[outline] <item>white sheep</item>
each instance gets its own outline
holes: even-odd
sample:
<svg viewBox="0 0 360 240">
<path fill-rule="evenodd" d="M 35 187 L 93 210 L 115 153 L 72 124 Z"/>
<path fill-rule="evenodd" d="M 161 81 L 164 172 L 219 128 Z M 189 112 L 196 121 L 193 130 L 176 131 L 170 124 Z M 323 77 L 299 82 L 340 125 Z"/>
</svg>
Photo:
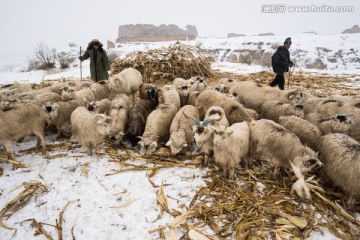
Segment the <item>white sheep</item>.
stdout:
<svg viewBox="0 0 360 240">
<path fill-rule="evenodd" d="M 293 132 L 301 141 L 303 145 L 308 146 L 315 151 L 319 151 L 319 143 L 322 136 L 322 134 L 319 128 L 313 124 L 312 124 L 306 120 L 296 116 L 283 116 L 285 117 L 280 117 L 278 123 L 284 127 L 291 132 Z"/>
<path fill-rule="evenodd" d="M 95 99 L 98 100 L 106 99 L 107 98 L 111 98 L 113 97 L 110 90 L 108 86 L 108 81 L 103 80 L 92 84 L 90 88 L 91 91 L 93 91 Z"/>
<path fill-rule="evenodd" d="M 261 109 L 261 118 L 272 120 L 276 122 L 280 121 L 279 120 L 279 117 L 284 116 L 289 116 L 293 115 L 295 116 L 302 117 L 304 116 L 303 111 L 303 105 L 298 104 L 296 105 L 291 104 L 282 102 L 283 101 L 275 100 L 267 100 L 262 104 Z"/>
<path fill-rule="evenodd" d="M 294 90 L 287 90 L 283 91 L 277 88 L 270 87 L 269 85 L 261 84 L 257 83 L 253 81 L 242 81 L 234 85 L 230 88 L 229 93 L 235 95 L 240 103 L 242 103 L 245 107 L 253 109 L 258 112 L 261 112 L 261 105 L 267 100 L 277 100 L 282 101 L 288 103 L 296 104 L 300 104 L 304 102 L 304 97 L 302 92 Z"/>
<path fill-rule="evenodd" d="M 109 99 L 106 98 L 98 101 L 96 101 L 88 102 L 87 107 L 88 110 L 90 111 L 94 111 L 95 113 L 99 113 L 108 114 L 110 109 L 111 103 L 112 101 Z"/>
<path fill-rule="evenodd" d="M 332 133 L 341 133 L 350 135 L 352 127 L 354 126 L 354 121 L 353 121 L 351 116 L 342 115 L 338 115 L 331 117 L 324 117 L 322 114 L 318 113 L 310 113 L 306 115 L 305 114 L 305 119 L 319 128 L 322 134 L 324 135 Z"/>
<path fill-rule="evenodd" d="M 71 123 L 72 131 L 73 135 L 77 138 L 80 144 L 84 146 L 88 155 L 91 156 L 92 154 L 92 147 L 95 147 L 96 151 L 99 151 L 99 144 L 103 141 L 104 137 L 110 133 L 111 122 L 111 118 L 103 114 L 97 114 L 89 111 L 84 107 L 79 107 L 73 111 L 71 115 Z"/>
<path fill-rule="evenodd" d="M 112 120 L 110 134 L 111 139 L 115 141 L 117 145 L 118 144 L 119 144 L 125 134 L 126 133 L 125 128 L 127 124 L 129 114 L 130 104 L 129 98 L 128 96 L 124 94 L 120 94 L 113 100 L 112 100 L 109 111 L 109 116 L 110 116 Z"/>
<path fill-rule="evenodd" d="M 229 179 L 234 180 L 235 172 L 235 166 L 239 164 L 243 160 L 246 164 L 244 165 L 248 166 L 249 136 L 250 138 L 249 125 L 245 122 L 240 123 L 236 123 L 226 128 L 222 128 L 214 129 L 214 140 L 213 138 L 214 146 L 214 156 L 215 162 L 222 166 L 224 178 L 227 174 L 227 170 L 229 170 Z"/>
<path fill-rule="evenodd" d="M 46 145 L 44 131 L 45 126 L 50 124 L 50 119 L 49 115 L 42 110 L 39 106 L 33 104 L 27 103 L 17 103 L 11 110 L 3 112 L 4 111 L 0 111 L 0 144 L 4 146 L 7 153 L 8 159 L 14 159 L 12 147 L 12 143 L 19 139 L 33 134 L 37 136 L 37 141 L 36 148 L 41 146 L 44 155 L 46 151 Z"/>
<path fill-rule="evenodd" d="M 340 134 L 330 134 L 323 136 L 321 140 L 320 155 L 320 159 L 324 165 L 324 171 L 327 176 L 334 182 L 334 184 L 342 188 L 346 193 L 349 198 L 347 202 L 347 206 L 351 209 L 353 208 L 356 200 L 360 195 L 360 186 L 359 182 L 360 174 L 360 144 L 356 141 L 350 137 L 344 134 Z"/>
<path fill-rule="evenodd" d="M 61 96 L 64 101 L 77 99 L 87 102 L 96 101 L 95 96 L 93 91 L 89 89 L 82 89 L 78 91 L 77 91 L 73 88 L 68 88 L 68 89 L 62 92 Z"/>
<path fill-rule="evenodd" d="M 311 149 L 305 146 L 303 146 L 300 140 L 297 136 L 280 125 L 270 120 L 262 119 L 260 120 L 251 122 L 250 127 L 250 155 L 253 157 L 257 157 L 262 156 L 270 159 L 270 160 L 275 167 L 273 173 L 274 177 L 277 176 L 280 168 L 289 168 L 293 169 L 298 181 L 294 183 L 293 188 L 299 195 L 301 197 L 311 198 L 310 191 L 304 180 L 304 174 L 310 171 L 314 166 L 322 164 L 318 160 L 317 154 Z"/>
<path fill-rule="evenodd" d="M 199 96 L 197 97 L 195 105 L 198 109 L 200 118 L 203 118 L 207 110 L 211 107 L 216 105 L 221 107 L 225 110 L 226 117 L 231 124 L 244 121 L 250 122 L 254 119 L 249 113 L 244 106 L 231 98 L 227 97 L 226 95 L 219 92 L 211 89 L 206 90 L 201 92 Z"/>
<path fill-rule="evenodd" d="M 218 80 L 218 84 L 223 84 L 227 86 L 228 86 L 229 89 L 233 86 L 237 84 L 240 81 L 236 80 L 227 78 L 222 78 Z"/>
<path fill-rule="evenodd" d="M 172 156 L 180 152 L 183 148 L 187 148 L 191 147 L 194 137 L 192 130 L 192 126 L 194 125 L 194 120 L 199 118 L 197 110 L 193 105 L 187 105 L 179 109 L 172 121 L 170 128 L 170 138 L 166 145 L 166 146 L 170 146 Z"/>
<path fill-rule="evenodd" d="M 145 149 L 147 155 L 152 155 L 155 151 L 160 141 L 167 141 L 170 136 L 170 127 L 173 119 L 180 107 L 180 98 L 178 93 L 173 85 L 164 85 L 161 91 L 162 96 L 163 104 L 159 105 L 156 109 L 149 114 L 147 118 L 144 132 L 142 136 L 137 138 L 142 139 L 138 143 L 141 149 Z"/>
<path fill-rule="evenodd" d="M 108 86 L 111 92 L 117 94 L 122 94 L 131 95 L 135 98 L 134 94 L 138 91 L 143 82 L 142 83 L 142 78 L 141 73 L 137 70 L 133 68 L 127 68 L 121 71 L 121 72 L 114 75 L 109 78 Z"/>
</svg>

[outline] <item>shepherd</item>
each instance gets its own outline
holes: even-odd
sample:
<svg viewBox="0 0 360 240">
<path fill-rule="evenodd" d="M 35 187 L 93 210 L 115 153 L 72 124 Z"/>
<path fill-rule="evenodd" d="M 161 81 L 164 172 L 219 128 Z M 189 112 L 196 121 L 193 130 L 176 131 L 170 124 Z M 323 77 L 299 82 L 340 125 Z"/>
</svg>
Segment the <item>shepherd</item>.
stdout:
<svg viewBox="0 0 360 240">
<path fill-rule="evenodd" d="M 291 46 L 292 42 L 290 37 L 289 37 L 285 39 L 284 44 L 283 46 L 278 46 L 277 51 L 273 54 L 272 59 L 272 64 L 273 70 L 276 74 L 275 78 L 270 84 L 271 87 L 278 85 L 281 90 L 284 90 L 285 79 L 284 76 L 284 72 L 288 72 L 290 67 L 294 66 L 294 63 L 290 61 L 290 56 L 289 49 Z"/>
<path fill-rule="evenodd" d="M 80 54 L 79 59 L 80 61 L 84 61 L 86 59 L 90 58 L 90 69 L 91 79 L 96 82 L 103 80 L 108 80 L 109 75 L 107 71 L 110 71 L 110 66 L 108 57 L 106 52 L 103 48 L 103 44 L 97 39 L 93 39 L 88 45 L 86 50 L 82 56 Z"/>
</svg>

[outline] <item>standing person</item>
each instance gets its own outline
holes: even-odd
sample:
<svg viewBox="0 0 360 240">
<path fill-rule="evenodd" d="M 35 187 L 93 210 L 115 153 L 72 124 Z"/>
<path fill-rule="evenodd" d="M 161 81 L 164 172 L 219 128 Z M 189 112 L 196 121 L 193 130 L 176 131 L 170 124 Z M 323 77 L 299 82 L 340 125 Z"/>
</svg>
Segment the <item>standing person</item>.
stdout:
<svg viewBox="0 0 360 240">
<path fill-rule="evenodd" d="M 286 38 L 284 42 L 284 46 L 279 46 L 276 51 L 272 57 L 272 64 L 273 70 L 276 74 L 275 78 L 270 84 L 271 87 L 278 85 L 281 90 L 284 90 L 284 86 L 285 82 L 284 73 L 289 71 L 289 67 L 293 67 L 294 63 L 290 61 L 290 56 L 289 49 L 291 45 L 291 38 L 289 37 L 287 38 Z"/>
<path fill-rule="evenodd" d="M 91 79 L 97 82 L 103 80 L 107 80 L 109 76 L 108 71 L 110 70 L 110 66 L 109 62 L 108 57 L 105 50 L 102 48 L 103 44 L 97 39 L 93 39 L 88 45 L 88 46 L 85 52 L 81 57 L 80 55 L 78 60 L 83 61 L 88 58 L 90 58 L 90 67 Z"/>
</svg>

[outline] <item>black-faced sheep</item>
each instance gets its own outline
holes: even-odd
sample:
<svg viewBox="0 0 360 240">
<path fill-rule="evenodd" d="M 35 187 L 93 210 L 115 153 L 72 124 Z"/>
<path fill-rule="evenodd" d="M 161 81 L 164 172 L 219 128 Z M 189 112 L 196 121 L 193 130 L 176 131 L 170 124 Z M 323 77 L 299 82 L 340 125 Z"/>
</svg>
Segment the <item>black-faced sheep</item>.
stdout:
<svg viewBox="0 0 360 240">
<path fill-rule="evenodd" d="M 140 90 L 140 99 L 144 99 L 144 100 L 148 99 L 153 102 L 157 105 L 158 105 L 159 98 L 158 100 L 159 91 L 156 85 L 147 83 L 145 83 L 141 85 Z"/>
<path fill-rule="evenodd" d="M 84 107 L 79 107 L 73 111 L 71 115 L 71 120 L 72 134 L 76 137 L 80 144 L 84 146 L 88 155 L 91 156 L 92 154 L 92 147 L 96 147 L 95 148 L 97 152 L 99 149 L 99 144 L 103 141 L 104 137 L 110 133 L 111 123 L 111 118 L 103 114 L 97 114 L 90 112 Z"/>
</svg>

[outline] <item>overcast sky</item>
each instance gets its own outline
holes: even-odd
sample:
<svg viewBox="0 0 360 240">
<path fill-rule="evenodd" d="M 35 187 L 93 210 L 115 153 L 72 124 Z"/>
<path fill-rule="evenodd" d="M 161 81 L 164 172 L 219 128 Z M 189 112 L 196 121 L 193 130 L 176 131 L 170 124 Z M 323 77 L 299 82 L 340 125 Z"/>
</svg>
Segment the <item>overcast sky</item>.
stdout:
<svg viewBox="0 0 360 240">
<path fill-rule="evenodd" d="M 272 32 L 276 34 L 289 36 L 307 31 L 314 31 L 320 34 L 335 34 L 360 23 L 360 1 L 356 0 L 343 1 L 339 0 L 256 0 L 181 0 L 176 1 L 168 0 L 80 0 L 1 0 L 0 28 L 1 32 L 0 43 L 3 51 L 23 51 L 32 52 L 37 43 L 42 42 L 59 50 L 67 48 L 70 42 L 85 46 L 92 38 L 97 38 L 105 44 L 107 40 L 116 41 L 119 25 L 128 24 L 175 24 L 182 28 L 188 24 L 196 25 L 200 37 L 225 37 L 231 32 L 252 35 L 268 32 Z M 309 13 L 301 12 L 292 13 L 288 11 L 289 6 L 312 6 L 354 6 L 354 11 L 349 13 L 313 12 Z M 287 4 L 284 13 L 265 13 L 261 10 L 269 11 L 269 4 Z"/>
</svg>

